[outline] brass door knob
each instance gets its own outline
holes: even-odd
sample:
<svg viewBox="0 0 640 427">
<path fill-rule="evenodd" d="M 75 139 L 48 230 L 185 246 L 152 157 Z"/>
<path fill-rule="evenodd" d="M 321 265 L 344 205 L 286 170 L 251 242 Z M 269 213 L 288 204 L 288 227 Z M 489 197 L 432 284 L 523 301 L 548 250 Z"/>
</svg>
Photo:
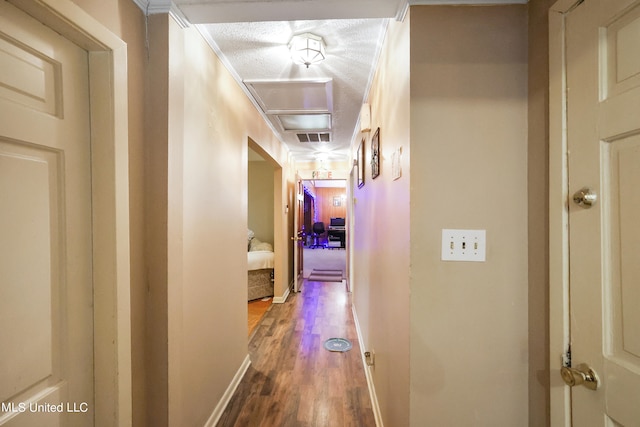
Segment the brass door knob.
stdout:
<svg viewBox="0 0 640 427">
<path fill-rule="evenodd" d="M 594 191 L 589 188 L 585 187 L 574 193 L 573 198 L 574 203 L 584 208 L 589 208 L 596 203 L 597 199 L 597 195 Z"/>
<path fill-rule="evenodd" d="M 586 364 L 581 364 L 574 368 L 563 366 L 560 371 L 562 378 L 566 384 L 572 387 L 578 385 L 583 385 L 591 390 L 597 390 L 599 383 L 598 377 L 595 371 Z"/>
</svg>

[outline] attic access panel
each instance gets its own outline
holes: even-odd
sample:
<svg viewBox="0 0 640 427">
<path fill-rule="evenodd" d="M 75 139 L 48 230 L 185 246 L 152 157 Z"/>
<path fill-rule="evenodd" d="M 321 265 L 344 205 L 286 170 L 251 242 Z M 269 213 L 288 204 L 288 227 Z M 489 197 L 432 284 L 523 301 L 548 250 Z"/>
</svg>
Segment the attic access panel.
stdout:
<svg viewBox="0 0 640 427">
<path fill-rule="evenodd" d="M 298 113 L 333 113 L 332 79 L 316 79 L 314 80 L 286 80 L 276 81 L 254 80 L 245 80 L 244 82 L 251 94 L 266 114 Z"/>
</svg>

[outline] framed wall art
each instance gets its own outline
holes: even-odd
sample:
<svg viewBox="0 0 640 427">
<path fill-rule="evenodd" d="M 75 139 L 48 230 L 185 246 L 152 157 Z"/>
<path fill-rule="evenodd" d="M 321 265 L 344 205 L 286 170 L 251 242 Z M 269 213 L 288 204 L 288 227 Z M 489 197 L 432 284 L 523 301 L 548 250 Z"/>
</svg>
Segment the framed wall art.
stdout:
<svg viewBox="0 0 640 427">
<path fill-rule="evenodd" d="M 372 138 L 371 143 L 371 170 L 372 180 L 379 176 L 380 172 L 380 128 L 377 128 Z"/>
</svg>

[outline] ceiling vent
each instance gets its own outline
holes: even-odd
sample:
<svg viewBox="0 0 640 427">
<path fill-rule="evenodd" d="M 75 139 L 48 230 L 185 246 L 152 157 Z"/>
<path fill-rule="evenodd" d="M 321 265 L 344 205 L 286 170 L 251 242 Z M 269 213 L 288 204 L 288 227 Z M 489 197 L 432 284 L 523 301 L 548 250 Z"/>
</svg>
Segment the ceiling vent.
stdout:
<svg viewBox="0 0 640 427">
<path fill-rule="evenodd" d="M 330 142 L 330 133 L 326 132 L 317 133 L 316 131 L 312 133 L 297 133 L 298 140 L 302 143 L 315 142 Z"/>
</svg>

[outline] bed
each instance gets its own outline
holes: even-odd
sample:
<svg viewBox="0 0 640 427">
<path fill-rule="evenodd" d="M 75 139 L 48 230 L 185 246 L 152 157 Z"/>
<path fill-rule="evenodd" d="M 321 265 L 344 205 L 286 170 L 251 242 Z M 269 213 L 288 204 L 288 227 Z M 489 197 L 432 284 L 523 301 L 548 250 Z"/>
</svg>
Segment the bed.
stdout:
<svg viewBox="0 0 640 427">
<path fill-rule="evenodd" d="M 256 238 L 252 237 L 250 232 L 248 258 L 248 301 L 269 297 L 274 295 L 274 286 L 273 282 L 274 276 L 274 254 L 272 245 L 266 242 L 262 242 Z"/>
</svg>

